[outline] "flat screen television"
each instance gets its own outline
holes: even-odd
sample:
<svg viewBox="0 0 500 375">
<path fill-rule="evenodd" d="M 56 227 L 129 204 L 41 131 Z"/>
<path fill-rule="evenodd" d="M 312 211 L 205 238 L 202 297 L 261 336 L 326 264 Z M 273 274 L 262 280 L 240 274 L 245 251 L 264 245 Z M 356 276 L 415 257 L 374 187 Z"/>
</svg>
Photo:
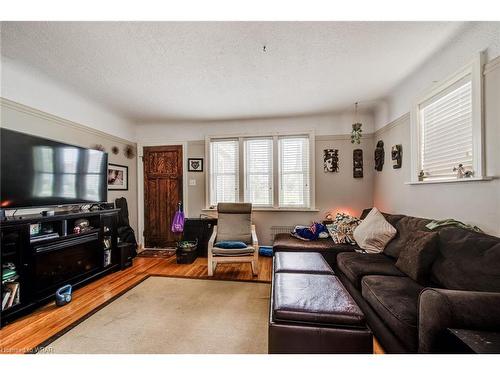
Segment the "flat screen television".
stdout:
<svg viewBox="0 0 500 375">
<path fill-rule="evenodd" d="M 14 131 L 0 128 L 1 155 L 0 186 L 0 204 L 3 209 L 67 205 L 74 204 L 97 203 L 107 201 L 107 171 L 108 155 L 101 151 L 88 149 Z"/>
</svg>

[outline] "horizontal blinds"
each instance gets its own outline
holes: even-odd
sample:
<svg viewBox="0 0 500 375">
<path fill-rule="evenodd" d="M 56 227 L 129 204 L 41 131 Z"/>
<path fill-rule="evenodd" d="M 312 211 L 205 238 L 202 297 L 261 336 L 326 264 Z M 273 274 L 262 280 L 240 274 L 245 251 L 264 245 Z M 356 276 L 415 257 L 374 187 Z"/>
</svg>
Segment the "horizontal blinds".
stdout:
<svg viewBox="0 0 500 375">
<path fill-rule="evenodd" d="M 253 139 L 245 139 L 244 143 L 245 147 L 245 201 L 258 206 L 272 206 L 273 198 L 273 142 L 272 138 L 257 138 Z"/>
<path fill-rule="evenodd" d="M 236 139 L 225 139 L 223 140 L 212 140 L 210 144 L 210 180 L 211 184 L 210 195 L 210 204 L 215 205 L 220 202 L 229 202 L 233 203 L 238 201 L 239 193 L 239 141 Z"/>
<path fill-rule="evenodd" d="M 279 205 L 283 207 L 309 207 L 310 194 L 309 147 L 309 137 L 283 137 L 279 139 L 279 169 L 280 175 L 279 177 L 280 183 Z"/>
<path fill-rule="evenodd" d="M 421 168 L 424 172 L 427 179 L 453 178 L 456 174 L 452 169 L 462 163 L 466 169 L 472 169 L 473 159 L 472 106 L 472 85 L 470 79 L 459 84 L 456 88 L 442 96 L 430 101 L 420 109 L 421 131 Z"/>
</svg>

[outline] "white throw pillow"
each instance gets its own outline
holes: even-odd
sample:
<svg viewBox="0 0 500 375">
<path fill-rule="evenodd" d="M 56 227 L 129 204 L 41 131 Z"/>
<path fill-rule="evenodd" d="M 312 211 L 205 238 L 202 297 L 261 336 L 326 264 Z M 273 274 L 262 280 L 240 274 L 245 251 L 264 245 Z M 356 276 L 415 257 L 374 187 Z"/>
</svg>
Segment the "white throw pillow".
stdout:
<svg viewBox="0 0 500 375">
<path fill-rule="evenodd" d="M 369 253 L 378 253 L 383 251 L 385 247 L 392 239 L 396 235 L 397 231 L 384 217 L 377 208 L 373 208 L 363 221 L 355 228 L 353 235 L 356 242 L 362 249 Z"/>
</svg>

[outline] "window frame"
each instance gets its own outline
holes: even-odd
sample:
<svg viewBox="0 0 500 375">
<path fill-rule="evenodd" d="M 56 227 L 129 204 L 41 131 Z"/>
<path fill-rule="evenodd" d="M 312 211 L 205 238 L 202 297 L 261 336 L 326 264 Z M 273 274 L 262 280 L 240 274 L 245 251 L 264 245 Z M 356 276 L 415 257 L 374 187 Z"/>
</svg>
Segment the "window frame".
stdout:
<svg viewBox="0 0 500 375">
<path fill-rule="evenodd" d="M 266 206 L 256 205 L 253 209 L 264 211 L 317 211 L 315 207 L 315 136 L 314 131 L 310 131 L 296 132 L 279 132 L 255 134 L 242 134 L 214 135 L 205 137 L 205 154 L 207 167 L 205 173 L 205 210 L 213 210 L 217 208 L 211 207 L 210 194 L 210 190 L 212 186 L 210 166 L 211 164 L 211 149 L 210 144 L 213 140 L 230 139 L 239 139 L 239 202 L 245 202 L 245 150 L 244 139 L 268 138 L 272 138 L 272 187 L 273 191 L 272 200 L 272 205 Z M 297 137 L 299 136 L 307 137 L 309 140 L 309 206 L 283 207 L 279 206 L 280 187 L 278 139 L 285 137 Z"/>
<path fill-rule="evenodd" d="M 458 71 L 441 82 L 437 83 L 414 101 L 411 113 L 411 130 L 410 134 L 411 152 L 411 174 L 410 183 L 414 184 L 418 184 L 478 180 L 484 179 L 484 134 L 483 111 L 483 69 L 484 53 L 479 53 L 472 61 Z M 420 171 L 421 161 L 422 134 L 421 111 L 421 106 L 426 105 L 435 97 L 437 101 L 441 94 L 458 82 L 469 76 L 471 77 L 472 106 L 472 153 L 474 176 L 470 178 L 459 179 L 455 178 L 418 180 L 418 175 Z"/>
</svg>

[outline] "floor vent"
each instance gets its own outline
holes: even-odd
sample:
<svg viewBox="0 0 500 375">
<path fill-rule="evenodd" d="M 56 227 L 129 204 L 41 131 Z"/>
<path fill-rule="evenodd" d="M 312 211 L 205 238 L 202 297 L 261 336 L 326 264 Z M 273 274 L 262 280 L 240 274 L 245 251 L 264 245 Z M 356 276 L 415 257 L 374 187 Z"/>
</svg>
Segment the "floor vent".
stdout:
<svg viewBox="0 0 500 375">
<path fill-rule="evenodd" d="M 272 242 L 273 244 L 275 235 L 281 233 L 289 233 L 293 231 L 295 227 L 296 226 L 271 226 L 270 237 L 271 235 L 271 244 Z"/>
</svg>

